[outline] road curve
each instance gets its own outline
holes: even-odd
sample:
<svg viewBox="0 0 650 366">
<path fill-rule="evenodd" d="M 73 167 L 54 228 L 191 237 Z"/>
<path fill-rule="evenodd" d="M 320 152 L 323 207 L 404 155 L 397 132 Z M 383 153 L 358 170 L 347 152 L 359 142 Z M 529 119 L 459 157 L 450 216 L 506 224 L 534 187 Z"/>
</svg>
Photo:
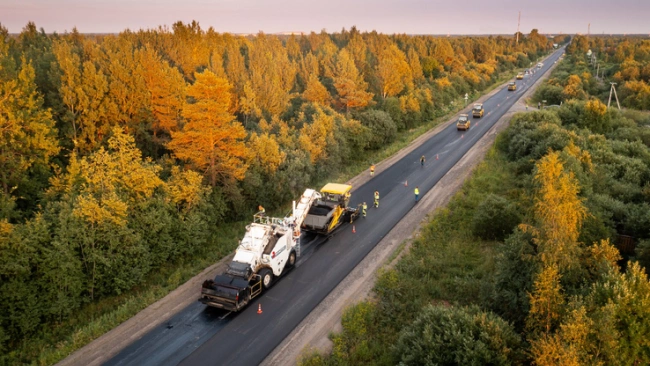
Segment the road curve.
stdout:
<svg viewBox="0 0 650 366">
<path fill-rule="evenodd" d="M 457 131 L 455 124 L 447 127 L 366 183 L 356 188 L 352 195 L 352 205 L 364 201 L 369 204 L 368 217 L 355 222 L 356 234 L 348 226 L 344 226 L 329 240 L 316 237 L 303 237 L 303 254 L 295 268 L 242 312 L 224 317 L 224 313 L 197 303 L 190 305 L 110 359 L 105 365 L 248 365 L 257 365 L 315 308 L 407 213 L 416 204 L 413 190 L 417 185 L 422 196 L 431 189 L 519 98 L 564 52 L 561 48 L 545 60 L 545 65 L 533 75 L 528 75 L 517 83 L 518 89 L 513 92 L 504 88 L 484 102 L 485 116 L 480 119 L 472 119 L 470 131 Z M 371 207 L 375 189 L 381 193 L 380 207 L 376 209 Z M 423 154 L 426 158 L 425 166 L 421 166 L 419 160 Z M 263 313 L 257 314 L 258 303 L 262 305 Z"/>
</svg>

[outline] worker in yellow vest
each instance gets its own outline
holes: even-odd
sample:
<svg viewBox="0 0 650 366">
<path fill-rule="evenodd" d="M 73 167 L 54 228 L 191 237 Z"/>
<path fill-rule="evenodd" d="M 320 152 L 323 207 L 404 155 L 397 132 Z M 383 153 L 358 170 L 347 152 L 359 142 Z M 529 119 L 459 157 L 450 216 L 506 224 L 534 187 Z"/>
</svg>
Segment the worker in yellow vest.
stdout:
<svg viewBox="0 0 650 366">
<path fill-rule="evenodd" d="M 419 192 L 420 194 L 419 189 L 417 185 L 414 191 L 415 195 L 415 201 L 418 202 L 419 200 Z"/>
<path fill-rule="evenodd" d="M 366 217 L 367 213 L 367 206 L 366 202 L 363 202 L 362 209 L 363 218 L 364 217 Z"/>
<path fill-rule="evenodd" d="M 374 194 L 374 204 L 375 208 L 378 208 L 379 206 L 379 196 L 380 198 L 378 191 L 375 191 Z"/>
<path fill-rule="evenodd" d="M 370 169 L 370 175 L 371 177 L 374 176 L 375 166 L 374 164 L 371 164 Z"/>
<path fill-rule="evenodd" d="M 263 206 L 261 205 L 258 206 L 258 211 L 259 211 L 258 213 L 260 216 L 264 216 L 265 214 L 265 210 Z"/>
</svg>

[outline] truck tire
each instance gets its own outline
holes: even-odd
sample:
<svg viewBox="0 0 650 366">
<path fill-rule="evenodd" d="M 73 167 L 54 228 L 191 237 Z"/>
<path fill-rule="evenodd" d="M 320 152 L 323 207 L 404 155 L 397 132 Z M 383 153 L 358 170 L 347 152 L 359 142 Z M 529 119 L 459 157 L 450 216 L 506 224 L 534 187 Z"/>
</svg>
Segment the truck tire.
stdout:
<svg viewBox="0 0 650 366">
<path fill-rule="evenodd" d="M 292 250 L 289 255 L 287 263 L 287 268 L 291 268 L 295 265 L 296 259 L 296 252 Z"/>
<path fill-rule="evenodd" d="M 264 289 L 269 289 L 273 282 L 273 274 L 271 270 L 267 268 L 263 268 L 259 273 L 259 274 L 261 278 Z"/>
</svg>

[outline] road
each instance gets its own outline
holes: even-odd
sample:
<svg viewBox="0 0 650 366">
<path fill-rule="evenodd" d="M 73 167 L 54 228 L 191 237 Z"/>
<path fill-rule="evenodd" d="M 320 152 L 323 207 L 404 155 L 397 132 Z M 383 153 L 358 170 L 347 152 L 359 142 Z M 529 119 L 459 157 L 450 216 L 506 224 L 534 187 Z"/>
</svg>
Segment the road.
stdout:
<svg viewBox="0 0 650 366">
<path fill-rule="evenodd" d="M 257 365 L 300 323 L 409 211 L 415 205 L 414 188 L 419 187 L 420 195 L 425 195 L 440 179 L 492 126 L 516 101 L 559 57 L 564 50 L 559 50 L 546 59 L 542 69 L 517 81 L 518 89 L 514 91 L 500 90 L 484 102 L 485 116 L 480 119 L 472 119 L 470 131 L 457 131 L 455 125 L 449 126 L 366 183 L 353 190 L 351 203 L 355 205 L 363 201 L 368 202 L 368 217 L 355 221 L 356 233 L 352 233 L 351 226 L 343 226 L 331 239 L 303 236 L 302 255 L 295 268 L 285 275 L 273 287 L 240 313 L 227 316 L 221 311 L 206 307 L 198 302 L 186 308 L 126 348 L 105 364 L 114 365 Z M 375 189 L 381 193 L 380 208 L 371 208 Z M 427 159 L 425 165 L 421 167 L 419 159 L 423 154 Z M 262 305 L 263 313 L 257 314 L 258 303 Z"/>
</svg>

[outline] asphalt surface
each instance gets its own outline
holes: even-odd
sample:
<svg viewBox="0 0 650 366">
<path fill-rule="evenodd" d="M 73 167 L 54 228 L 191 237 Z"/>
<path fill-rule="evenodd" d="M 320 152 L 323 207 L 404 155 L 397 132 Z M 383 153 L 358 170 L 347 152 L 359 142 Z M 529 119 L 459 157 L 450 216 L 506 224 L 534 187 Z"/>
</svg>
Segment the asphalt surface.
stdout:
<svg viewBox="0 0 650 366">
<path fill-rule="evenodd" d="M 331 239 L 302 235 L 302 254 L 295 267 L 276 282 L 273 287 L 254 301 L 243 312 L 230 314 L 196 303 L 186 308 L 126 348 L 105 364 L 112 365 L 257 365 L 315 308 L 407 213 L 415 204 L 414 188 L 419 186 L 420 198 L 432 188 L 517 100 L 563 53 L 562 48 L 545 60 L 543 68 L 517 82 L 517 91 L 507 91 L 506 86 L 483 103 L 486 115 L 482 118 L 470 118 L 472 127 L 467 131 L 457 131 L 455 124 L 449 126 L 414 150 L 392 166 L 377 174 L 369 182 L 353 189 L 351 203 L 355 205 L 364 201 L 368 204 L 368 216 L 355 221 L 356 234 L 350 225 L 343 225 Z M 380 208 L 372 208 L 374 190 L 380 193 Z M 427 159 L 423 167 L 419 162 L 422 155 Z M 258 304 L 262 305 L 263 314 L 257 314 Z M 201 290 L 197 288 L 197 301 Z"/>
</svg>

